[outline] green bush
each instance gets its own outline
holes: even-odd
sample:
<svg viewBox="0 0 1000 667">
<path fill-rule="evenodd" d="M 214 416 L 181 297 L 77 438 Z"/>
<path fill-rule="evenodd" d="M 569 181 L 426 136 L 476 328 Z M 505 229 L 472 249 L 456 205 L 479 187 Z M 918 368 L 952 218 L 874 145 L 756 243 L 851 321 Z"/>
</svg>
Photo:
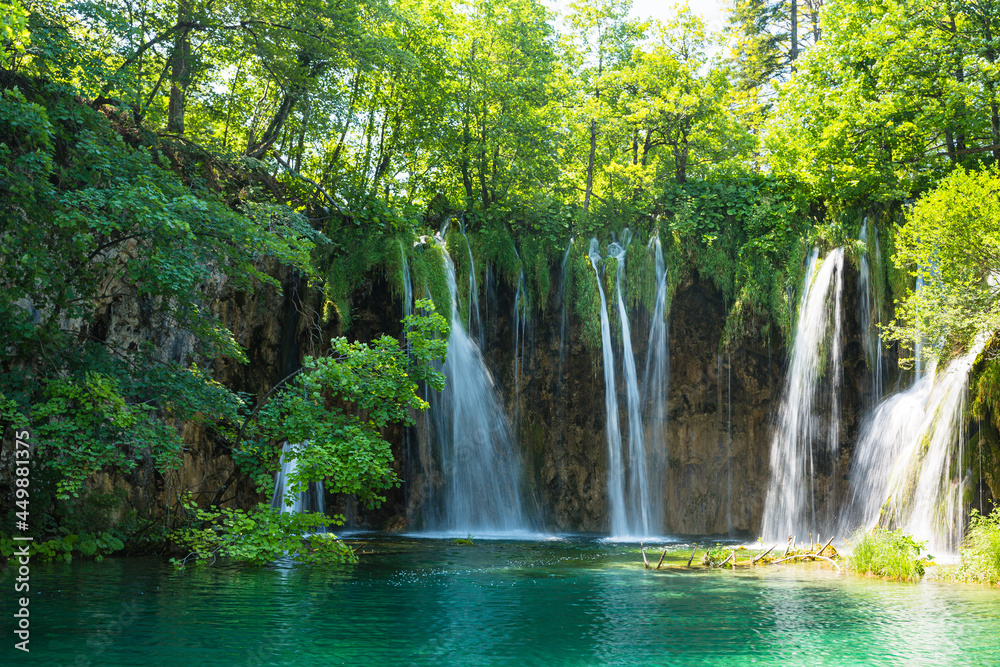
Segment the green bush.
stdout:
<svg viewBox="0 0 1000 667">
<path fill-rule="evenodd" d="M 112 554 L 125 548 L 124 542 L 109 531 L 95 534 L 70 534 L 38 542 L 32 542 L 28 544 L 28 552 L 31 559 L 44 561 L 59 560 L 70 562 L 74 556 L 94 559 L 100 561 L 106 555 Z M 23 542 L 15 543 L 12 537 L 0 536 L 0 557 L 7 559 L 12 557 Z"/>
<path fill-rule="evenodd" d="M 188 526 L 173 531 L 170 536 L 175 545 L 188 553 L 182 558 L 170 559 L 176 568 L 181 568 L 190 563 L 206 563 L 210 565 L 220 559 L 259 565 L 289 556 L 300 562 L 317 563 L 333 563 L 356 562 L 356 556 L 350 548 L 331 534 L 310 534 L 318 528 L 342 521 L 342 517 L 329 517 L 319 513 L 284 513 L 262 503 L 250 510 L 211 507 L 207 509 L 196 508 L 192 503 L 185 507 L 191 512 L 192 520 Z"/>
<path fill-rule="evenodd" d="M 970 528 L 961 550 L 961 561 L 955 573 L 956 578 L 990 584 L 1000 584 L 1000 506 L 996 506 L 988 516 L 981 515 L 977 510 L 972 510 Z"/>
<path fill-rule="evenodd" d="M 919 557 L 927 543 L 915 541 L 912 536 L 899 530 L 893 531 L 877 526 L 871 533 L 858 533 L 853 551 L 848 560 L 849 568 L 858 573 L 895 580 L 913 582 L 924 575 L 924 560 Z"/>
</svg>

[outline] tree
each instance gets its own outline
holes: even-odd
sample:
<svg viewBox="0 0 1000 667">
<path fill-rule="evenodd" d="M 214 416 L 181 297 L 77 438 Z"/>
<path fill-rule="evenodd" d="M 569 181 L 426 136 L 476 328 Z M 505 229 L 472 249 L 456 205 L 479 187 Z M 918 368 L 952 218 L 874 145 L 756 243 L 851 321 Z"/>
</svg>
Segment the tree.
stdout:
<svg viewBox="0 0 1000 667">
<path fill-rule="evenodd" d="M 777 113 L 769 127 L 768 145 L 773 154 L 772 163 L 778 171 L 795 174 L 835 201 L 856 201 L 863 198 L 882 201 L 905 198 L 917 193 L 956 166 L 972 167 L 993 156 L 992 108 L 995 104 L 993 70 L 989 63 L 990 48 L 984 36 L 994 30 L 991 21 L 972 20 L 961 4 L 938 2 L 931 5 L 904 0 L 884 0 L 878 3 L 841 2 L 824 9 L 824 40 L 801 59 L 796 77 L 783 89 Z"/>
<path fill-rule="evenodd" d="M 384 335 L 370 344 L 351 342 L 342 337 L 331 341 L 332 355 L 318 358 L 307 357 L 295 379 L 264 407 L 260 416 L 258 437 L 272 442 L 280 440 L 310 444 L 294 452 L 299 464 L 294 478 L 287 481 L 291 492 L 304 492 L 309 482 L 323 481 L 327 489 L 336 493 L 357 494 L 360 500 L 372 507 L 385 500 L 380 491 L 398 484 L 398 479 L 392 469 L 391 447 L 381 433 L 390 423 L 413 424 L 413 412 L 425 410 L 429 405 L 416 394 L 420 381 L 439 391 L 444 388 L 445 376 L 432 366 L 433 362 L 443 362 L 446 355 L 448 324 L 434 309 L 433 302 L 428 299 L 416 301 L 417 313 L 404 319 L 407 346 L 404 350 L 395 338 Z"/>
<path fill-rule="evenodd" d="M 969 347 L 978 335 L 1000 330 L 1000 184 L 1000 170 L 995 167 L 974 173 L 959 168 L 917 201 L 898 232 L 894 263 L 922 282 L 920 290 L 908 289 L 905 297 L 896 310 L 896 317 L 889 327 L 889 338 L 906 343 L 911 350 L 922 344 L 927 355 L 933 358 L 942 353 Z"/>
<path fill-rule="evenodd" d="M 580 118 L 586 128 L 589 141 L 586 161 L 583 209 L 585 213 L 589 210 L 591 196 L 593 192 L 598 139 L 604 119 L 608 117 L 606 100 L 601 98 L 609 82 L 615 79 L 631 58 L 633 46 L 643 33 L 641 24 L 627 18 L 632 0 L 581 0 L 570 5 L 572 11 L 566 20 L 572 31 L 567 50 L 574 76 L 579 80 L 578 88 L 581 92 Z"/>
</svg>

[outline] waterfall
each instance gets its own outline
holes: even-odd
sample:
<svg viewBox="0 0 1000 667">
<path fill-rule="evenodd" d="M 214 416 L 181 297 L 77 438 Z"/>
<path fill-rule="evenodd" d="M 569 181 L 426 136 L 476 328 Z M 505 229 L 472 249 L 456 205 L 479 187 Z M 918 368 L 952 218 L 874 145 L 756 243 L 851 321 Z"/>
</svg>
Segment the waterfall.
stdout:
<svg viewBox="0 0 1000 667">
<path fill-rule="evenodd" d="M 651 525 L 649 509 L 653 501 L 650 494 L 647 456 L 644 442 L 639 391 L 628 314 L 622 289 L 622 277 L 624 272 L 626 247 L 613 242 L 609 247 L 609 256 L 617 260 L 616 279 L 616 288 L 623 343 L 622 365 L 626 391 L 628 421 L 627 486 L 625 515 L 627 523 L 611 533 L 616 536 L 649 536 L 660 527 Z M 622 242 L 627 245 L 629 237 L 625 235 Z"/>
<path fill-rule="evenodd" d="M 883 371 L 882 346 L 878 326 L 881 314 L 881 307 L 875 282 L 879 277 L 872 278 L 869 258 L 868 221 L 867 216 L 863 222 L 858 238 L 866 246 L 859 258 L 858 290 L 861 330 L 864 350 L 867 362 L 872 374 L 873 403 L 877 403 L 881 398 L 883 390 Z M 875 263 L 877 269 L 881 264 L 880 249 L 877 231 L 873 236 Z"/>
<path fill-rule="evenodd" d="M 843 248 L 836 248 L 826 257 L 817 270 L 818 250 L 813 251 L 806 270 L 791 358 L 770 453 L 771 474 L 762 523 L 762 533 L 766 540 L 784 540 L 790 535 L 819 532 L 815 483 L 818 468 L 826 461 L 833 470 L 828 477 L 835 478 L 839 444 L 839 414 L 837 396 L 839 384 L 841 321 L 839 314 L 842 294 Z M 832 397 L 829 408 L 821 405 L 821 379 L 830 370 Z M 829 324 L 831 311 L 834 315 L 832 333 Z M 834 292 L 831 304 L 830 289 Z"/>
<path fill-rule="evenodd" d="M 665 479 L 668 462 L 668 453 L 666 435 L 668 412 L 669 372 L 669 327 L 666 310 L 667 274 L 659 236 L 655 234 L 650 242 L 654 253 L 656 276 L 656 289 L 654 311 L 650 328 L 643 385 L 643 403 L 646 407 L 644 418 L 647 436 L 646 441 L 649 454 L 650 492 L 652 503 L 649 509 L 650 525 L 658 532 L 664 528 L 664 504 L 666 496 Z"/>
<path fill-rule="evenodd" d="M 413 300 L 413 290 L 412 281 L 407 256 L 402 241 L 400 241 L 401 261 L 401 273 L 404 292 L 402 300 L 403 315 L 404 319 L 412 314 Z"/>
<path fill-rule="evenodd" d="M 964 525 L 964 491 L 968 483 L 968 472 L 962 465 L 966 436 L 964 427 L 967 387 L 972 366 L 985 345 L 985 338 L 980 338 L 965 355 L 952 361 L 943 372 L 928 371 L 916 379 L 910 389 L 886 398 L 862 425 L 851 464 L 849 504 L 841 528 L 845 533 L 860 527 L 869 528 L 879 523 L 904 529 L 918 539 L 928 541 L 933 550 L 954 552 L 961 543 Z"/>
<path fill-rule="evenodd" d="M 469 296 L 468 319 L 467 332 L 476 340 L 482 343 L 483 339 L 483 330 L 480 318 L 479 307 L 479 298 L 474 259 L 469 241 L 465 231 L 464 220 L 461 229 L 461 234 L 465 239 L 468 252 L 469 265 L 470 269 L 469 274 Z"/>
<path fill-rule="evenodd" d="M 466 331 L 458 309 L 456 276 L 453 262 L 445 251 L 445 268 L 452 305 L 452 314 L 447 357 L 442 369 L 447 379 L 443 392 L 429 392 L 431 431 L 430 438 L 436 448 L 441 469 L 441 485 L 430 492 L 432 510 L 426 522 L 428 528 L 463 533 L 496 534 L 522 530 L 529 526 L 521 500 L 521 467 L 509 424 L 492 377 L 485 365 L 479 347 Z M 479 304 L 473 301 L 469 308 L 478 310 Z"/>
<path fill-rule="evenodd" d="M 514 380 L 515 387 L 514 404 L 514 422 L 515 430 L 519 423 L 520 413 L 520 382 L 524 356 L 523 349 L 528 329 L 528 317 L 530 313 L 527 296 L 525 277 L 523 269 L 519 275 L 515 296 L 514 307 Z"/>
<path fill-rule="evenodd" d="M 846 508 L 842 516 L 839 532 L 845 537 L 860 527 L 869 529 L 878 524 L 883 506 L 887 502 L 893 475 L 898 462 L 908 457 L 908 450 L 919 441 L 924 420 L 923 415 L 934 380 L 928 376 L 915 381 L 909 389 L 892 395 L 885 399 L 863 421 L 859 430 L 859 437 L 852 454 L 849 472 L 849 491 Z"/>
<path fill-rule="evenodd" d="M 727 353 L 727 446 L 726 450 L 727 462 L 727 531 L 730 538 L 733 538 L 732 505 L 732 390 L 732 364 L 731 353 Z"/>
<path fill-rule="evenodd" d="M 599 244 L 596 238 L 592 238 L 588 255 L 595 272 L 601 301 L 601 329 L 604 379 L 605 383 L 606 433 L 608 448 L 608 511 L 612 535 L 621 534 L 627 531 L 623 485 L 622 441 L 620 431 L 612 345 L 609 319 L 606 300 L 598 264 L 600 260 Z"/>
<path fill-rule="evenodd" d="M 305 490 L 297 493 L 288 490 L 289 478 L 293 476 L 298 466 L 298 459 L 294 455 L 305 445 L 286 442 L 282 446 L 282 451 L 280 459 L 280 468 L 276 474 L 274 492 L 271 502 L 271 507 L 285 513 L 293 514 L 311 512 L 324 513 L 324 492 L 322 482 L 309 482 Z M 317 532 L 325 532 L 325 527 L 317 527 Z"/>
</svg>

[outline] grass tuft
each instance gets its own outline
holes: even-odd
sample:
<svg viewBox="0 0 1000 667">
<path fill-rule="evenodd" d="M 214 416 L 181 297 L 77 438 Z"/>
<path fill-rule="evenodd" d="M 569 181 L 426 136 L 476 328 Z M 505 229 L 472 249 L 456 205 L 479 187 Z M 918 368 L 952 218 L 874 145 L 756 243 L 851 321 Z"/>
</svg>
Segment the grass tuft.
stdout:
<svg viewBox="0 0 1000 667">
<path fill-rule="evenodd" d="M 911 583 L 924 575 L 924 560 L 920 558 L 920 553 L 927 543 L 915 541 L 912 536 L 899 530 L 893 531 L 878 526 L 869 533 L 860 533 L 855 537 L 856 545 L 848 560 L 849 568 L 858 573 Z"/>
<path fill-rule="evenodd" d="M 972 509 L 970 528 L 961 550 L 961 561 L 955 573 L 957 579 L 995 585 L 1000 583 L 1000 506 L 995 506 L 991 514 L 985 516 Z"/>
</svg>

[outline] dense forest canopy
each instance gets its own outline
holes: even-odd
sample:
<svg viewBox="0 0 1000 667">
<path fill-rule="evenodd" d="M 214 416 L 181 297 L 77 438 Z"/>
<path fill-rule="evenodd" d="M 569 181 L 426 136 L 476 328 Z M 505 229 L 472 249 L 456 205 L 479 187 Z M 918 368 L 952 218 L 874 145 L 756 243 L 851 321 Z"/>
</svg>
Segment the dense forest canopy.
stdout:
<svg viewBox="0 0 1000 667">
<path fill-rule="evenodd" d="M 923 338 L 930 353 L 952 350 L 998 327 L 998 209 L 1000 0 L 734 0 L 725 32 L 710 35 L 701 17 L 680 4 L 667 22 L 632 18 L 629 0 L 581 0 L 570 4 L 560 23 L 541 0 L 375 0 L 43 0 L 6 0 L 0 24 L 0 223 L 2 231 L 3 424 L 29 421 L 48 442 L 53 495 L 73 495 L 98 470 L 147 462 L 161 472 L 178 463 L 181 421 L 206 422 L 265 487 L 282 420 L 257 420 L 257 400 L 216 383 L 201 367 L 221 355 L 245 362 L 245 351 L 207 306 L 221 280 L 249 286 L 276 285 L 274 263 L 293 267 L 325 294 L 323 319 L 349 322 L 353 282 L 376 265 L 395 276 L 406 258 L 441 312 L 450 310 L 433 251 L 415 257 L 411 242 L 453 216 L 470 232 L 460 242 L 514 283 L 524 273 L 539 308 L 571 235 L 608 237 L 626 226 L 664 238 L 674 277 L 695 269 L 716 282 L 730 308 L 729 337 L 792 330 L 794 301 L 808 244 L 848 244 L 854 254 L 866 251 L 855 239 L 863 217 L 870 214 L 898 265 L 881 268 L 880 290 L 905 301 L 890 333 L 911 349 Z M 150 341 L 120 349 L 100 326 L 100 313 L 131 299 L 148 322 L 188 333 L 184 351 L 169 355 Z M 373 465 L 348 472 L 371 497 L 395 479 L 386 472 L 386 445 L 374 429 L 361 438 Z M 296 386 L 352 404 L 361 386 L 331 382 L 332 369 L 316 361 Z M 357 348 L 342 341 L 330 348 L 363 366 L 367 355 L 394 354 L 387 347 Z M 401 366 L 394 386 L 382 388 L 406 406 L 416 399 Z M 580 283 L 577 312 L 595 313 L 596 288 Z M 446 326 L 429 314 L 409 326 L 432 337 Z M 309 422 L 323 422 L 287 396 L 276 401 Z M 421 367 L 443 352 L 436 348 L 408 370 L 424 378 Z M 578 246 L 573 271 L 591 276 Z M 948 223 L 955 202 L 962 202 L 962 225 Z M 934 288 L 912 295 L 915 274 Z M 634 306 L 643 302 L 642 287 L 628 291 Z"/>
</svg>

